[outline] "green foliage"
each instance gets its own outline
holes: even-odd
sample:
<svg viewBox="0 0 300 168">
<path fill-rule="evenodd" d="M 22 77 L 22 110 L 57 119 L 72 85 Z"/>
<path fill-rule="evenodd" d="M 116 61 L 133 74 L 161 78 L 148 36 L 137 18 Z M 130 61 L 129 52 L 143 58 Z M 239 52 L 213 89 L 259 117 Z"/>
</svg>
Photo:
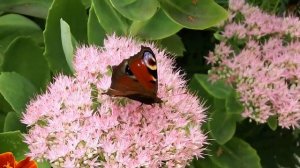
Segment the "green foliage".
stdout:
<svg viewBox="0 0 300 168">
<path fill-rule="evenodd" d="M 26 103 L 29 102 L 30 98 L 36 93 L 36 89 L 32 83 L 28 80 L 22 76 L 14 72 L 2 72 L 0 75 L 0 93 L 9 104 L 11 105 L 12 109 L 18 113 L 18 116 L 20 116 L 22 111 L 24 111 Z"/>
<path fill-rule="evenodd" d="M 194 161 L 192 165 L 200 167 L 246 167 L 260 167 L 260 160 L 254 148 L 253 148 L 246 142 L 233 136 L 236 134 L 236 124 L 241 121 L 242 121 L 241 114 L 243 111 L 243 107 L 238 100 L 236 93 L 232 88 L 222 81 L 218 81 L 211 83 L 208 79 L 207 75 L 199 74 L 195 74 L 190 83 L 190 88 L 192 91 L 196 91 L 198 95 L 204 98 L 209 106 L 209 118 L 207 126 L 209 132 L 209 136 L 218 143 L 214 143 L 209 147 L 210 155 L 202 164 L 202 160 Z"/>
<path fill-rule="evenodd" d="M 159 10 L 153 17 L 146 21 L 137 21 L 133 22 L 130 28 L 130 34 L 144 39 L 155 40 L 162 39 L 172 35 L 179 31 L 182 27 L 176 23 L 175 23 L 169 19 L 165 13 L 161 10 Z"/>
<path fill-rule="evenodd" d="M 50 71 L 46 60 L 43 55 L 43 49 L 36 44 L 32 38 L 26 37 L 19 37 L 12 41 L 5 53 L 2 70 L 6 72 L 16 72 L 25 77 L 29 80 L 34 84 L 36 88 L 44 88 L 50 79 Z"/>
<path fill-rule="evenodd" d="M 300 149 L 298 145 L 300 141 L 299 133 L 299 129 L 294 130 L 296 131 L 279 128 L 276 129 L 276 131 L 271 130 L 268 125 L 258 125 L 254 123 L 250 124 L 246 122 L 238 124 L 237 135 L 245 140 L 249 143 L 257 150 L 257 152 L 261 159 L 261 163 L 263 167 L 300 167 L 299 157 L 300 153 Z"/>
<path fill-rule="evenodd" d="M 183 56 L 185 50 L 184 45 L 182 42 L 181 38 L 177 35 L 173 35 L 171 36 L 170 36 L 159 41 L 158 42 L 162 47 L 163 48 L 164 48 L 169 52 L 173 54 L 175 54 L 175 56 Z"/>
<path fill-rule="evenodd" d="M 112 5 L 109 0 L 101 0 L 103 1 L 96 0 L 92 0 L 92 7 L 93 7 L 97 17 L 99 21 L 106 33 L 110 34 L 115 33 L 118 35 L 124 35 L 128 34 L 129 24 L 130 21 L 117 12 Z"/>
<path fill-rule="evenodd" d="M 159 6 L 159 4 L 157 0 L 150 0 L 152 1 L 146 0 L 122 0 L 124 1 L 116 0 L 110 0 L 110 1 L 117 11 L 119 12 L 125 17 L 132 20 L 147 20 L 151 18 L 155 13 L 157 9 Z"/>
<path fill-rule="evenodd" d="M 5 132 L 14 131 L 18 131 L 25 132 L 26 130 L 26 126 L 20 122 L 20 117 L 18 117 L 16 112 L 10 112 L 6 115 L 5 119 L 3 131 Z"/>
<path fill-rule="evenodd" d="M 72 36 L 70 28 L 68 24 L 62 19 L 60 19 L 61 38 L 64 54 L 66 58 L 67 63 L 69 67 L 73 74 L 75 71 L 73 67 L 73 63 L 72 63 L 75 52 L 74 54 L 74 48 L 76 47 L 77 43 L 73 36 Z"/>
<path fill-rule="evenodd" d="M 16 159 L 16 160 L 20 160 L 24 159 L 24 154 L 29 151 L 27 147 L 23 141 L 23 139 L 22 135 L 20 131 L 11 131 L 13 132 L 8 132 L 0 133 L 0 153 L 3 153 L 9 151 L 13 153 Z"/>
<path fill-rule="evenodd" d="M 173 20 L 179 24 L 187 28 L 194 29 L 205 29 L 214 26 L 222 21 L 227 18 L 227 12 L 221 7 L 212 0 L 194 0 L 190 1 L 174 0 L 160 0 L 160 2 L 161 6 L 168 16 Z"/>
<path fill-rule="evenodd" d="M 279 9 L 278 7 L 284 2 L 281 0 L 258 0 L 260 1 L 256 0 L 249 0 L 249 2 L 260 7 L 262 9 L 266 11 L 275 13 Z"/>
<path fill-rule="evenodd" d="M 46 18 L 49 7 L 51 5 L 52 1 L 53 0 L 1 0 L 0 7 L 0 11 L 10 12 L 22 14 L 37 17 L 42 18 Z"/>
<path fill-rule="evenodd" d="M 93 7 L 91 7 L 89 12 L 89 16 L 87 25 L 88 43 L 90 44 L 99 45 L 99 46 L 103 45 L 103 40 L 105 37 L 106 32 L 105 31 L 101 25 L 99 21 L 97 16 Z"/>
<path fill-rule="evenodd" d="M 43 40 L 42 35 L 42 31 L 39 26 L 32 21 L 20 15 L 14 14 L 6 14 L 8 15 L 4 15 L 0 16 L 0 68 L 1 70 L 1 65 L 3 61 L 4 53 L 4 52 L 12 41 L 16 38 L 20 36 L 31 36 L 36 42 L 41 43 Z"/>
<path fill-rule="evenodd" d="M 236 124 L 240 119 L 241 113 L 243 109 L 241 104 L 238 101 L 235 96 L 235 91 L 231 87 L 227 85 L 222 81 L 218 81 L 211 83 L 208 79 L 207 75 L 199 74 L 195 74 L 191 81 L 190 86 L 191 90 L 198 92 L 198 95 L 204 98 L 210 106 L 209 109 L 210 114 L 209 115 L 210 120 L 208 122 L 208 130 L 210 130 L 210 134 L 212 138 L 218 142 L 218 144 L 222 145 L 229 141 L 235 134 Z"/>
<path fill-rule="evenodd" d="M 87 18 L 86 13 L 84 7 L 79 0 L 54 0 L 51 6 L 47 17 L 45 31 L 44 30 L 45 48 L 44 54 L 48 62 L 51 70 L 55 73 L 62 72 L 69 74 L 72 73 L 67 63 L 62 46 L 60 24 L 60 20 L 61 18 L 67 22 L 70 26 L 72 34 L 73 34 L 77 41 L 83 43 L 87 41 L 87 32 L 86 28 Z"/>
<path fill-rule="evenodd" d="M 231 168 L 235 167 L 248 168 L 258 168 L 262 167 L 260 164 L 260 159 L 257 153 L 254 148 L 244 141 L 242 139 L 234 137 L 224 145 L 219 145 L 213 144 L 209 149 L 209 154 L 212 156 L 206 158 L 202 160 L 201 159 L 193 161 L 193 166 L 199 168 L 213 167 L 214 168 Z"/>
</svg>

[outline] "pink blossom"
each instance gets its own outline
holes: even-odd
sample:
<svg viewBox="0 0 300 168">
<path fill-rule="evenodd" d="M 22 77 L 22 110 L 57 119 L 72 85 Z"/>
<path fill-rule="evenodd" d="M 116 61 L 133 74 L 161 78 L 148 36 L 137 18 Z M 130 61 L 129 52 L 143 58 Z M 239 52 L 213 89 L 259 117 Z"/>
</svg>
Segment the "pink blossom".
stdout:
<svg viewBox="0 0 300 168">
<path fill-rule="evenodd" d="M 245 4 L 245 0 L 229 0 L 228 4 L 229 2 L 229 8 L 233 11 L 238 11 L 242 9 Z"/>
<path fill-rule="evenodd" d="M 52 167 L 149 167 L 171 166 L 184 167 L 194 157 L 202 157 L 206 142 L 206 136 L 200 129 L 205 119 L 205 109 L 196 96 L 187 91 L 186 82 L 179 71 L 173 71 L 174 61 L 166 55 L 166 51 L 157 49 L 152 43 L 142 43 L 130 38 L 118 37 L 114 35 L 108 37 L 104 42 L 104 48 L 99 48 L 92 46 L 83 46 L 77 49 L 74 64 L 76 72 L 74 77 L 58 75 L 44 94 L 38 96 L 28 104 L 22 122 L 29 126 L 29 131 L 24 140 L 29 146 L 29 155 L 36 159 L 50 160 Z M 143 105 L 139 102 L 125 98 L 113 97 L 101 94 L 109 88 L 111 83 L 111 74 L 110 66 L 117 65 L 123 60 L 139 52 L 141 45 L 150 47 L 156 56 L 158 67 L 158 95 L 164 102 L 160 104 Z"/>
<path fill-rule="evenodd" d="M 278 122 L 281 127 L 288 128 L 299 128 L 300 126 L 300 68 L 300 43 L 299 39 L 300 27 L 300 22 L 298 18 L 292 17 L 280 17 L 268 14 L 259 9 L 248 4 L 241 5 L 245 1 L 231 0 L 228 5 L 233 17 L 224 26 L 223 38 L 218 46 L 216 45 L 214 52 L 210 52 L 208 58 L 208 63 L 214 65 L 210 71 L 210 77 L 212 81 L 219 79 L 225 79 L 235 87 L 240 96 L 240 101 L 244 104 L 245 110 L 242 116 L 247 117 L 261 123 L 267 122 L 270 117 L 274 116 L 278 118 Z M 235 18 L 239 12 L 243 19 Z M 239 49 L 237 50 L 230 50 L 232 48 Z M 233 43 L 229 40 L 236 40 Z M 291 40 L 286 40 L 288 36 Z"/>
</svg>

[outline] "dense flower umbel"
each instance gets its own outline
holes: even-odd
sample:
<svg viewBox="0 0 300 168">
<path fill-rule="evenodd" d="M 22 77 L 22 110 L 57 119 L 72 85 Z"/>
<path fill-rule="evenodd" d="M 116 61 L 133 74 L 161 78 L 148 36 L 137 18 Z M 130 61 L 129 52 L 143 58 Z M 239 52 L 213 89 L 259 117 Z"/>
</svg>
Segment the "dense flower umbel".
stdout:
<svg viewBox="0 0 300 168">
<path fill-rule="evenodd" d="M 44 94 L 38 96 L 30 102 L 22 121 L 30 127 L 29 132 L 25 137 L 30 150 L 29 156 L 38 159 L 44 159 L 49 160 L 53 167 L 158 167 L 162 166 L 173 167 L 184 167 L 194 156 L 201 157 L 206 143 L 206 135 L 199 129 L 205 119 L 204 109 L 196 97 L 186 91 L 186 83 L 178 71 L 173 73 L 173 60 L 167 57 L 165 51 L 159 50 L 152 44 L 146 43 L 141 44 L 129 38 L 121 38 L 114 36 L 110 36 L 105 40 L 103 48 L 89 47 L 82 47 L 77 50 L 74 65 L 76 72 L 75 77 L 57 76 L 55 80 Z M 158 67 L 158 95 L 164 102 L 160 104 L 143 105 L 139 102 L 123 98 L 115 98 L 101 94 L 110 87 L 111 79 L 111 70 L 110 66 L 119 64 L 123 60 L 140 51 L 141 45 L 151 47 L 156 56 Z"/>
<path fill-rule="evenodd" d="M 225 79 L 236 87 L 245 108 L 243 115 L 261 123 L 265 123 L 271 116 L 277 117 L 281 127 L 290 128 L 299 128 L 300 120 L 300 40 L 300 19 L 292 17 L 279 17 L 265 13 L 258 8 L 248 5 L 242 0 L 230 0 L 229 5 L 231 15 L 230 19 L 223 25 L 223 37 L 220 43 L 215 48 L 214 52 L 211 52 L 207 58 L 208 62 L 213 65 L 210 75 L 210 80 Z"/>
</svg>

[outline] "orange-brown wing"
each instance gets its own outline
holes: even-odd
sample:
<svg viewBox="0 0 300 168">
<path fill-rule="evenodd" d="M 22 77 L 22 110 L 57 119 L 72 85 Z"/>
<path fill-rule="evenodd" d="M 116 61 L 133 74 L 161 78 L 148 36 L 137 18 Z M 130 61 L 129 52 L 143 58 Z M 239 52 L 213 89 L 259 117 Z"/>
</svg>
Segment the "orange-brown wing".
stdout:
<svg viewBox="0 0 300 168">
<path fill-rule="evenodd" d="M 148 47 L 143 47 L 142 45 L 142 48 L 140 52 L 136 55 L 129 59 L 129 65 L 130 69 L 136 78 L 139 82 L 145 89 L 145 91 L 146 91 L 152 94 L 156 95 L 157 91 L 158 84 L 157 83 L 157 72 L 156 59 L 154 54 L 150 48 Z"/>
<path fill-rule="evenodd" d="M 156 60 L 154 55 L 151 49 L 147 47 L 142 47 L 141 51 L 135 55 L 129 58 L 124 60 L 118 65 L 113 67 L 112 80 L 111 85 L 109 89 L 105 94 L 113 96 L 118 96 L 127 97 L 131 99 L 137 100 L 143 103 L 149 104 L 161 102 L 161 99 L 157 97 L 157 79 Z"/>
</svg>

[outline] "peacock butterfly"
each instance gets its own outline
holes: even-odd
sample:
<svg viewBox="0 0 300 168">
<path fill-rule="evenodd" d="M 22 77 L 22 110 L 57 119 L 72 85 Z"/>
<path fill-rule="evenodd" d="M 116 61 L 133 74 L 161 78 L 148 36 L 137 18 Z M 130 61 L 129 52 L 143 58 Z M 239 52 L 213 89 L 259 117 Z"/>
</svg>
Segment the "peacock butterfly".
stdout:
<svg viewBox="0 0 300 168">
<path fill-rule="evenodd" d="M 126 97 L 135 100 L 139 101 L 142 103 L 146 104 L 161 103 L 162 101 L 157 95 L 158 84 L 157 71 L 157 65 L 155 55 L 150 47 L 141 46 L 141 50 L 135 55 L 123 60 L 119 65 L 112 67 L 112 74 L 111 85 L 105 94 L 112 96 L 121 97 Z"/>
</svg>

